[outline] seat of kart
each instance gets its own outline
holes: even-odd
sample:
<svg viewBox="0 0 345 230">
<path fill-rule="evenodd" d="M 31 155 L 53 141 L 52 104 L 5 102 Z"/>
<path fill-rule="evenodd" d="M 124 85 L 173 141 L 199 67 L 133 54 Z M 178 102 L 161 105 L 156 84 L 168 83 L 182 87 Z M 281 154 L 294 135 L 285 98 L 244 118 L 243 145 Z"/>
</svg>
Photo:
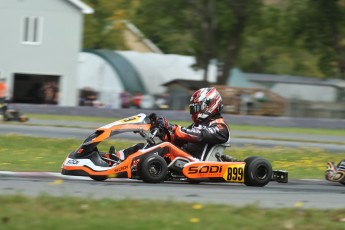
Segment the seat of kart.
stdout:
<svg viewBox="0 0 345 230">
<path fill-rule="evenodd" d="M 220 156 L 224 154 L 224 152 L 225 148 L 230 147 L 230 144 L 228 143 L 225 143 L 221 144 L 217 144 L 212 147 L 208 152 L 204 158 L 204 161 L 220 161 Z"/>
</svg>

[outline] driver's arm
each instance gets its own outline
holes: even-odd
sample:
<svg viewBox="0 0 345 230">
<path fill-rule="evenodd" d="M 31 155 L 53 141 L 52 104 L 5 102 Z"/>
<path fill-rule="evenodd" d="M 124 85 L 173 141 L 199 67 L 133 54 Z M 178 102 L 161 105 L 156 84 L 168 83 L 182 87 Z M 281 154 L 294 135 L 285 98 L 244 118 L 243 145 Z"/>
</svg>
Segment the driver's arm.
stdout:
<svg viewBox="0 0 345 230">
<path fill-rule="evenodd" d="M 225 124 L 220 123 L 216 123 L 202 129 L 192 128 L 186 128 L 179 126 L 176 127 L 173 137 L 174 142 L 185 142 L 198 143 L 202 142 L 211 144 L 226 143 L 229 138 L 229 134 L 230 136 L 228 129 Z"/>
</svg>

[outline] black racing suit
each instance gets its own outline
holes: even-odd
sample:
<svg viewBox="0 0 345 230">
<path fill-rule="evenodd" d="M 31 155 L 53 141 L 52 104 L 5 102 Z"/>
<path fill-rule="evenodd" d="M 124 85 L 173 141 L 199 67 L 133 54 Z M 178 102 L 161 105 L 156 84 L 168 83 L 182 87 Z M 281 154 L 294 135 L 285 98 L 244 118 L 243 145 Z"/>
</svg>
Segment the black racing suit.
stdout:
<svg viewBox="0 0 345 230">
<path fill-rule="evenodd" d="M 198 124 L 193 123 L 193 124 L 186 128 L 178 126 L 174 129 L 174 134 L 172 134 L 172 143 L 192 155 L 192 156 L 201 160 L 205 160 L 209 151 L 214 145 L 219 144 L 226 143 L 230 143 L 230 131 L 229 127 L 222 116 L 218 114 L 214 116 L 205 120 Z"/>
<path fill-rule="evenodd" d="M 215 145 L 225 143 L 230 143 L 230 130 L 227 124 L 224 119 L 220 114 L 216 114 L 216 115 L 210 118 L 206 119 L 198 124 L 193 123 L 193 124 L 186 128 L 180 126 L 169 124 L 169 129 L 171 132 L 171 143 L 188 153 L 193 157 L 203 161 L 206 159 L 210 149 Z M 144 147 L 144 143 L 140 143 L 133 146 L 123 150 L 119 151 L 117 154 L 120 159 L 124 159 L 135 152 Z M 164 141 L 168 141 L 168 138 L 165 136 L 160 138 Z"/>
</svg>

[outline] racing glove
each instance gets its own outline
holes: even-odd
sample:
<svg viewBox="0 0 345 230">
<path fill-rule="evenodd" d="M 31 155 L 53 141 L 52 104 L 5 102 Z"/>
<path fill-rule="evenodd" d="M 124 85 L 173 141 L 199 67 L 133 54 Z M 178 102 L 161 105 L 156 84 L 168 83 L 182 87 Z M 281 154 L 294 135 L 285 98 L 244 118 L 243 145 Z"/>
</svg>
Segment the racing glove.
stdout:
<svg viewBox="0 0 345 230">
<path fill-rule="evenodd" d="M 153 113 L 149 115 L 149 118 L 151 123 L 154 128 L 164 128 L 168 129 L 170 124 L 169 124 L 168 120 L 164 117 L 156 117 L 158 116 L 154 113 Z"/>
<path fill-rule="evenodd" d="M 160 130 L 164 130 L 159 137 L 162 141 L 171 141 L 171 139 L 176 128 L 176 125 L 170 124 L 168 120 L 164 117 L 158 117 L 155 123 Z M 165 132 L 169 132 L 169 134 L 167 133 Z M 170 135 L 170 139 L 169 137 Z"/>
<path fill-rule="evenodd" d="M 159 117 L 157 120 L 157 124 L 159 128 L 162 128 L 169 129 L 170 124 L 169 124 L 168 120 L 164 117 Z"/>
</svg>

